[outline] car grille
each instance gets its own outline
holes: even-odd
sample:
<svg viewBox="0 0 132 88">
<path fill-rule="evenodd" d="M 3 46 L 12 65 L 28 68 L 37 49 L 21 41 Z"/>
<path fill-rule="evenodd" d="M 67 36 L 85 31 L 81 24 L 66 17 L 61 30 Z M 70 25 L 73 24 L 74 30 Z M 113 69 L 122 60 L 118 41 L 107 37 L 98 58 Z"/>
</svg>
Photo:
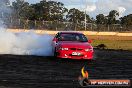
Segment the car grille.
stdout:
<svg viewBox="0 0 132 88">
<path fill-rule="evenodd" d="M 82 51 L 84 49 L 80 48 L 70 48 L 70 50 L 72 50 L 77 51 L 75 50 L 79 51 Z"/>
</svg>

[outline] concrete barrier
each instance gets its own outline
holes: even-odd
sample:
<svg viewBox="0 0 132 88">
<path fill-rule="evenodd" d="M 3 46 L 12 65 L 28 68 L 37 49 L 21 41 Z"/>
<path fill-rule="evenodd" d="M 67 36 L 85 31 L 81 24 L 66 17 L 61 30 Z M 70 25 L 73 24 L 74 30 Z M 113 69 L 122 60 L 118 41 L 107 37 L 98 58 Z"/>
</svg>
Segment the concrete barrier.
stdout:
<svg viewBox="0 0 132 88">
<path fill-rule="evenodd" d="M 83 34 L 88 35 L 97 35 L 98 32 L 94 31 L 81 31 Z"/>
<path fill-rule="evenodd" d="M 119 33 L 117 32 L 99 32 L 95 35 L 117 35 Z"/>
<path fill-rule="evenodd" d="M 108 35 L 115 36 L 113 35 L 118 36 L 132 36 L 132 33 L 126 33 L 112 32 L 103 32 L 89 31 L 78 31 L 76 32 L 81 32 L 85 34 L 86 35 L 101 35 L 99 36 L 103 35 L 107 35 L 106 36 Z M 20 29 L 7 29 L 8 32 L 12 32 L 16 33 L 23 32 L 27 32 L 31 31 L 36 33 L 39 34 L 52 34 L 53 35 L 57 33 L 58 32 L 60 31 L 56 31 L 42 30 L 34 30 Z"/>
<path fill-rule="evenodd" d="M 118 33 L 117 36 L 132 36 L 132 33 Z"/>
</svg>

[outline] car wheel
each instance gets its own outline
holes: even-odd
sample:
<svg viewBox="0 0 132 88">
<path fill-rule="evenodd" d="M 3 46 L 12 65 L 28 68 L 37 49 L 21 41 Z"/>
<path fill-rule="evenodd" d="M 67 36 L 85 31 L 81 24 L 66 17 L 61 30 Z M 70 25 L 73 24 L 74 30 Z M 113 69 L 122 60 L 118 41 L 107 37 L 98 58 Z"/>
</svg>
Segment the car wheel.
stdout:
<svg viewBox="0 0 132 88">
<path fill-rule="evenodd" d="M 55 47 L 54 53 L 54 57 L 57 58 L 57 54 L 56 49 Z"/>
</svg>

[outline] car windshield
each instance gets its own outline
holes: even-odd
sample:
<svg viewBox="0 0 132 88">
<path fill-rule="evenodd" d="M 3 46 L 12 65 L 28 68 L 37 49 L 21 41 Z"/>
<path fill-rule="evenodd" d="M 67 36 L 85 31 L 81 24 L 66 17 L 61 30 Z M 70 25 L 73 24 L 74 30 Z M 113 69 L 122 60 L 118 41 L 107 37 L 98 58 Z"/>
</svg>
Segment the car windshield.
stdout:
<svg viewBox="0 0 132 88">
<path fill-rule="evenodd" d="M 86 35 L 74 33 L 63 33 L 65 34 L 62 33 L 59 38 L 59 41 L 73 41 L 86 42 L 88 41 L 86 37 L 84 36 Z"/>
</svg>

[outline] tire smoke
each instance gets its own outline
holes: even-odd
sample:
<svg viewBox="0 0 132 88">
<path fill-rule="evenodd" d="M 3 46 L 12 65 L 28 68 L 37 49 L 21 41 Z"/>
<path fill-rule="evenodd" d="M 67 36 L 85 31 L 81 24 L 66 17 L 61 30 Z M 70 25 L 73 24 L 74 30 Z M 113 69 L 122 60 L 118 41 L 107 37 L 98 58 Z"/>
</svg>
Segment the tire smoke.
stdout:
<svg viewBox="0 0 132 88">
<path fill-rule="evenodd" d="M 10 7 L 9 2 L 6 1 L 8 0 L 2 0 L 0 3 L 0 14 L 1 12 L 0 21 L 0 54 L 7 54 L 24 55 L 32 55 L 45 56 L 49 56 L 53 55 L 52 52 L 52 48 L 51 44 L 52 40 L 53 37 L 47 34 L 41 35 L 39 35 L 31 31 L 27 33 L 17 33 L 17 34 L 15 33 L 7 32 L 6 29 L 7 28 L 9 27 L 6 27 L 6 21 L 3 19 L 8 18 L 5 16 L 11 16 L 9 15 L 13 12 L 12 11 Z"/>
<path fill-rule="evenodd" d="M 0 54 L 8 54 L 23 55 L 30 55 L 45 56 L 51 56 L 53 55 L 52 50 L 52 42 L 53 36 L 47 34 L 41 35 L 35 33 L 31 31 L 26 33 L 27 32 L 18 33 L 14 33 L 8 32 L 5 30 L 0 30 Z"/>
</svg>

